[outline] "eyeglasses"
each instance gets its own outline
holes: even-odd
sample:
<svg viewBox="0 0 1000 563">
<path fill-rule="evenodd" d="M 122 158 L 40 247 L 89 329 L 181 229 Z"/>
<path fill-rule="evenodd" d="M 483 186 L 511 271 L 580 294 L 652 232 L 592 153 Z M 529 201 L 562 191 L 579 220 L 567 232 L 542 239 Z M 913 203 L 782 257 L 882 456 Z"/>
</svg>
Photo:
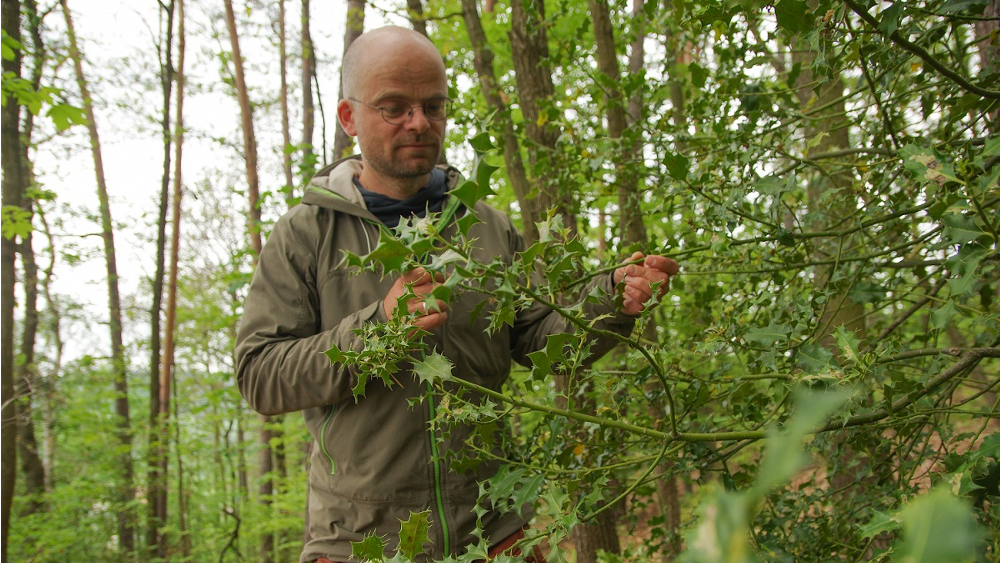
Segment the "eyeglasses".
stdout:
<svg viewBox="0 0 1000 563">
<path fill-rule="evenodd" d="M 382 118 L 387 122 L 394 125 L 401 125 L 407 123 L 411 118 L 415 108 L 421 108 L 424 115 L 428 120 L 440 121 L 447 119 L 451 106 L 451 100 L 447 98 L 429 101 L 422 104 L 412 106 L 400 100 L 389 100 L 380 105 L 375 105 L 352 98 L 347 98 L 351 101 L 363 104 L 369 107 L 380 111 Z"/>
</svg>

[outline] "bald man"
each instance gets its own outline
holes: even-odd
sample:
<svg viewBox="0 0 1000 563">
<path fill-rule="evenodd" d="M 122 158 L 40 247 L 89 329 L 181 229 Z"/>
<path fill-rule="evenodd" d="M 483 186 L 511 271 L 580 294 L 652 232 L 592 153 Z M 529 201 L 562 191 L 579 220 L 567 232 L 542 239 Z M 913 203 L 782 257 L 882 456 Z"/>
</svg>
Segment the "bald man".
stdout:
<svg viewBox="0 0 1000 563">
<path fill-rule="evenodd" d="M 333 164 L 314 177 L 302 201 L 277 222 L 263 250 L 248 293 L 236 345 L 237 379 L 241 393 L 255 411 L 270 415 L 302 411 L 313 440 L 305 536 L 300 562 L 354 562 L 351 545 L 373 532 L 387 541 L 387 555 L 397 549 L 400 523 L 414 513 L 429 511 L 431 524 L 426 561 L 460 555 L 476 539 L 473 533 L 479 525 L 492 551 L 501 552 L 519 538 L 531 514 L 529 506 L 518 513 L 483 504 L 477 517 L 480 484 L 495 475 L 506 453 L 499 439 L 495 451 L 471 467 L 457 467 L 457 460 L 468 457 L 466 443 L 476 429 L 460 423 L 432 429 L 438 399 L 419 400 L 429 390 L 405 367 L 392 378 L 398 385 L 372 381 L 356 401 L 352 392 L 359 380 L 353 368 L 327 360 L 326 349 L 362 350 L 361 329 L 386 323 L 390 317 L 406 312 L 416 315 L 415 325 L 429 332 L 418 347 L 441 352 L 454 364 L 453 375 L 499 391 L 508 377 L 512 362 L 530 365 L 528 354 L 545 346 L 547 335 L 573 330 L 560 315 L 539 304 L 517 314 L 513 324 L 489 334 L 487 295 L 467 291 L 429 308 L 425 298 L 444 279 L 419 267 L 395 277 L 349 270 L 341 261 L 344 251 L 366 255 L 401 222 L 430 215 L 445 236 L 458 236 L 454 219 L 473 212 L 480 221 L 470 230 L 474 259 L 488 264 L 498 257 L 511 264 L 526 244 L 508 216 L 480 202 L 469 210 L 447 195 L 461 179 L 456 169 L 438 166 L 451 105 L 444 62 L 435 46 L 423 35 L 401 27 L 386 27 L 364 33 L 349 47 L 342 66 L 344 96 L 336 110 L 344 131 L 357 138 L 360 155 Z M 603 302 L 582 305 L 597 328 L 628 335 L 656 287 L 665 292 L 670 276 L 677 273 L 677 263 L 664 257 L 635 254 L 612 274 L 595 280 L 589 289 L 607 296 Z M 600 337 L 592 345 L 593 359 L 607 352 L 615 342 Z M 402 302 L 407 285 L 418 297 Z"/>
</svg>

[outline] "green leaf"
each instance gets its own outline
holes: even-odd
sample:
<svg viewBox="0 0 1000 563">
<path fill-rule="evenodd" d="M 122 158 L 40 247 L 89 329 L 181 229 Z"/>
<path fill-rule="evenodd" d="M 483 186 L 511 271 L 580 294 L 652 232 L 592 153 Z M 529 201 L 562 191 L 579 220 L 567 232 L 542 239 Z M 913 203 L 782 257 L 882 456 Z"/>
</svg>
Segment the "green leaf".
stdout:
<svg viewBox="0 0 1000 563">
<path fill-rule="evenodd" d="M 812 374 L 819 374 L 827 372 L 838 367 L 834 360 L 833 353 L 825 347 L 812 342 L 808 342 L 799 347 L 795 362 L 807 373 Z"/>
<path fill-rule="evenodd" d="M 468 142 L 475 152 L 481 155 L 493 150 L 497 148 L 492 139 L 491 135 L 487 132 L 483 132 L 468 140 Z"/>
<path fill-rule="evenodd" d="M 809 6 L 804 0 L 779 0 L 774 6 L 777 25 L 792 35 L 803 33 L 810 31 L 814 25 L 812 18 L 808 16 Z"/>
<path fill-rule="evenodd" d="M 759 497 L 764 495 L 775 487 L 791 479 L 804 464 L 806 458 L 801 442 L 810 434 L 844 403 L 848 397 L 847 392 L 823 392 L 797 391 L 795 395 L 795 411 L 791 419 L 780 432 L 769 430 L 764 453 L 752 491 Z"/>
<path fill-rule="evenodd" d="M 690 165 L 689 159 L 681 154 L 668 152 L 664 157 L 664 164 L 667 168 L 669 175 L 678 180 L 686 180 Z"/>
<path fill-rule="evenodd" d="M 860 345 L 860 341 L 853 332 L 848 330 L 841 326 L 836 330 L 835 335 L 839 348 L 844 357 L 849 361 L 856 364 L 861 364 Z"/>
<path fill-rule="evenodd" d="M 861 538 L 866 539 L 875 537 L 880 534 L 897 530 L 900 526 L 899 520 L 896 515 L 878 511 L 873 511 L 874 513 L 871 519 L 867 525 L 860 526 Z"/>
<path fill-rule="evenodd" d="M 899 512 L 903 530 L 903 539 L 894 546 L 898 556 L 897 561 L 908 563 L 957 563 L 974 561 L 977 556 L 979 543 L 983 538 L 983 532 L 974 519 L 971 508 L 941 486 L 932 490 L 929 494 L 919 497 Z"/>
<path fill-rule="evenodd" d="M 398 553 L 404 557 L 407 561 L 416 561 L 418 556 L 426 552 L 423 547 L 425 543 L 429 542 L 429 538 L 430 520 L 429 522 L 430 510 L 417 513 L 411 512 L 409 518 L 405 521 L 401 521 Z"/>
<path fill-rule="evenodd" d="M 74 125 L 85 125 L 87 122 L 85 113 L 83 109 L 63 103 L 58 103 L 49 108 L 46 113 L 53 121 L 59 131 L 63 131 Z"/>
<path fill-rule="evenodd" d="M 903 2 L 895 2 L 881 13 L 881 18 L 879 24 L 879 28 L 884 34 L 889 35 L 898 30 L 900 18 L 903 12 L 904 7 Z"/>
<path fill-rule="evenodd" d="M 754 188 L 757 192 L 764 195 L 777 195 L 785 191 L 786 191 L 786 181 L 776 176 L 767 176 L 758 180 Z"/>
<path fill-rule="evenodd" d="M 384 559 L 384 554 L 385 542 L 373 532 L 368 532 L 360 542 L 351 542 L 352 550 L 352 557 L 363 562 L 381 563 Z"/>
<path fill-rule="evenodd" d="M 487 184 L 484 189 L 478 183 L 467 180 L 456 188 L 449 192 L 449 194 L 459 199 L 467 208 L 472 209 L 477 201 L 487 196 L 496 194 Z"/>
<path fill-rule="evenodd" d="M 932 311 L 930 315 L 931 319 L 931 327 L 935 329 L 945 329 L 950 325 L 951 319 L 960 312 L 953 301 L 949 300 L 944 305 L 937 309 Z"/>
<path fill-rule="evenodd" d="M 445 381 L 453 379 L 452 370 L 453 365 L 449 359 L 437 352 L 433 352 L 425 358 L 414 362 L 413 368 L 420 381 L 427 383 L 435 383 L 439 381 Z"/>
<path fill-rule="evenodd" d="M 943 4 L 939 10 L 940 13 L 949 13 L 947 14 L 962 12 L 975 15 L 982 14 L 987 4 L 987 0 L 949 0 Z"/>
<path fill-rule="evenodd" d="M 947 213 L 941 218 L 941 222 L 945 225 L 944 234 L 953 244 L 962 244 L 974 241 L 980 237 L 986 235 L 986 231 L 977 224 L 974 216 L 969 216 L 958 213 Z"/>
<path fill-rule="evenodd" d="M 776 324 L 772 321 L 766 328 L 756 328 L 748 330 L 745 336 L 747 339 L 765 346 L 770 346 L 779 341 L 787 340 L 791 331 L 791 327 L 786 324 Z"/>
<path fill-rule="evenodd" d="M 5 239 L 12 240 L 15 236 L 23 238 L 27 236 L 33 230 L 32 221 L 32 213 L 18 206 L 10 205 L 4 205 L 0 214 L 0 231 Z"/>
</svg>

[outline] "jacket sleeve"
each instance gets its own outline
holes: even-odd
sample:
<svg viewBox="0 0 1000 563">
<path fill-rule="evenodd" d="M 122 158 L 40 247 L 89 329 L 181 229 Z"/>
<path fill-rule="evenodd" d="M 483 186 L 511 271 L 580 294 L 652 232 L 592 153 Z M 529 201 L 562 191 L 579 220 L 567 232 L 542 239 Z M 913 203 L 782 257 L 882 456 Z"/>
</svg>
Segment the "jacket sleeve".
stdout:
<svg viewBox="0 0 1000 563">
<path fill-rule="evenodd" d="M 317 276 L 316 240 L 306 240 L 304 233 L 313 230 L 298 228 L 287 216 L 277 222 L 262 252 L 249 289 L 235 347 L 236 376 L 240 392 L 254 410 L 266 415 L 274 415 L 337 403 L 352 397 L 356 376 L 342 366 L 332 364 L 324 352 L 336 344 L 341 349 L 360 349 L 361 343 L 352 330 L 368 322 L 377 322 L 384 314 L 377 301 L 344 318 L 338 326 L 326 331 L 320 330 Z"/>
<path fill-rule="evenodd" d="M 573 332 L 575 327 L 561 315 L 543 304 L 537 302 L 517 315 L 512 331 L 511 350 L 513 360 L 525 366 L 530 366 L 531 362 L 527 355 L 545 347 L 548 335 Z M 621 335 L 629 335 L 634 327 L 636 318 L 621 312 L 619 306 L 615 304 L 615 292 L 613 278 L 611 274 L 597 277 L 586 286 L 582 296 L 596 296 L 596 299 L 585 299 L 582 308 L 584 318 L 593 323 L 594 328 L 617 333 Z M 605 336 L 591 336 L 587 338 L 591 346 L 591 355 L 588 361 L 594 362 L 613 348 L 618 343 L 615 339 Z M 525 245 L 522 235 L 514 229 L 511 243 L 516 252 L 523 251 Z M 540 277 L 536 284 L 540 283 Z"/>
</svg>

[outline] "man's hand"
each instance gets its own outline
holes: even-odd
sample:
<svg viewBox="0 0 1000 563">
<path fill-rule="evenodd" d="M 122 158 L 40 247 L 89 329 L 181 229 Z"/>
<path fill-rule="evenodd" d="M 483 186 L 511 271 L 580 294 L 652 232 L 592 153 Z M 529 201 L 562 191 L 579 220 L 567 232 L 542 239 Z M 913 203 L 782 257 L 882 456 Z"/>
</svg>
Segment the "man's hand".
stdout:
<svg viewBox="0 0 1000 563">
<path fill-rule="evenodd" d="M 430 305 L 427 300 L 434 289 L 444 281 L 444 276 L 440 273 L 433 275 L 420 266 L 403 274 L 392 286 L 383 301 L 383 308 L 388 318 L 398 315 L 413 313 L 417 314 L 414 325 L 421 329 L 429 331 L 441 325 L 446 321 L 448 316 L 446 302 L 431 299 Z M 400 303 L 400 298 L 407 293 L 407 285 L 415 296 L 404 302 Z M 405 304 L 406 310 L 400 309 Z"/>
<path fill-rule="evenodd" d="M 627 264 L 614 270 L 613 278 L 623 297 L 622 312 L 631 315 L 639 315 L 645 308 L 647 303 L 652 297 L 652 285 L 659 282 L 658 291 L 660 299 L 669 289 L 669 279 L 679 272 L 679 265 L 675 260 L 657 255 L 644 256 L 643 252 L 636 252 L 623 263 Z"/>
</svg>

